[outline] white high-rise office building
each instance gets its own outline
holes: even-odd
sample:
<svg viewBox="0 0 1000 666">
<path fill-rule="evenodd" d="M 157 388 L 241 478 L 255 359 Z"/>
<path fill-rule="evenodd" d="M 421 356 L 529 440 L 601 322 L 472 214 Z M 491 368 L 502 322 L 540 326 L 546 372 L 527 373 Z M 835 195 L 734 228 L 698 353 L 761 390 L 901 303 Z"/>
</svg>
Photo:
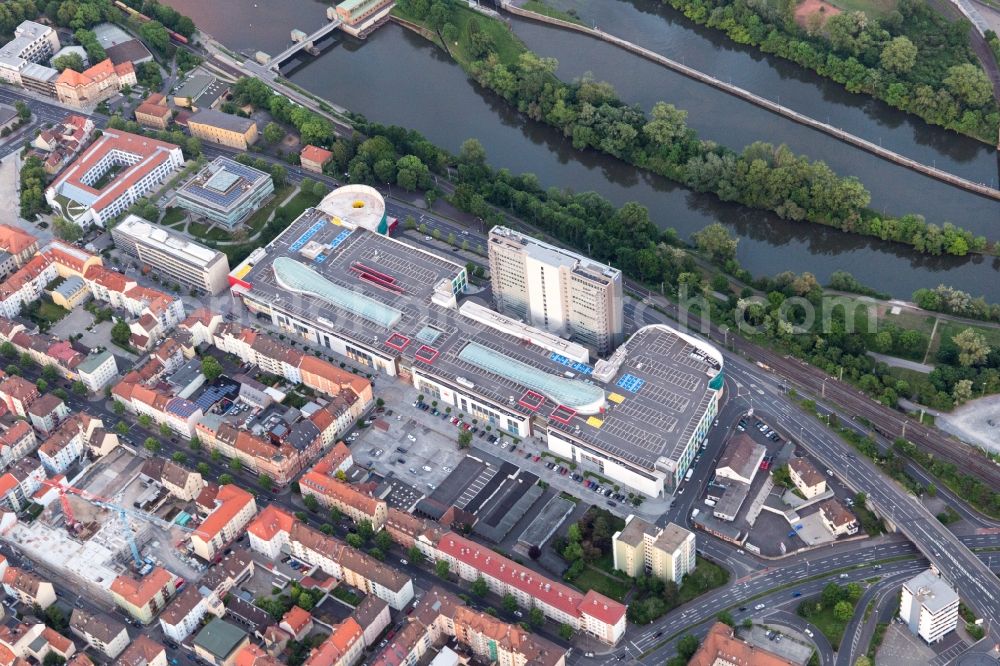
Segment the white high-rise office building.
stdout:
<svg viewBox="0 0 1000 666">
<path fill-rule="evenodd" d="M 493 292 L 497 307 L 502 313 L 522 319 L 534 326 L 581 343 L 603 356 L 611 353 L 623 340 L 623 304 L 621 271 L 576 253 L 552 245 L 502 226 L 496 226 L 490 232 L 488 249 Z"/>
</svg>

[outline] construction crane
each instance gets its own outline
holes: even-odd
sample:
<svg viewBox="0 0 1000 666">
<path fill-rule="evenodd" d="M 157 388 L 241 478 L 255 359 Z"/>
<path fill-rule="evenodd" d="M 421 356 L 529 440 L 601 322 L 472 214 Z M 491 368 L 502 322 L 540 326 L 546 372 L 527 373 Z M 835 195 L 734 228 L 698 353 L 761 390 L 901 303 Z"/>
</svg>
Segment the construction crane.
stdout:
<svg viewBox="0 0 1000 666">
<path fill-rule="evenodd" d="M 110 499 L 98 496 L 90 492 L 72 486 L 55 483 L 49 480 L 42 480 L 41 483 L 58 491 L 63 512 L 67 522 L 68 529 L 74 533 L 80 528 L 80 524 L 76 519 L 69 502 L 66 493 L 71 493 L 94 505 L 114 512 L 118 515 L 122 528 L 122 532 L 129 547 L 134 561 L 137 568 L 142 568 L 144 563 L 135 540 L 132 530 L 128 523 L 127 517 L 132 517 L 156 525 L 165 530 L 177 528 L 187 532 L 201 534 L 201 530 L 180 525 L 163 519 L 150 513 L 125 507 Z"/>
</svg>

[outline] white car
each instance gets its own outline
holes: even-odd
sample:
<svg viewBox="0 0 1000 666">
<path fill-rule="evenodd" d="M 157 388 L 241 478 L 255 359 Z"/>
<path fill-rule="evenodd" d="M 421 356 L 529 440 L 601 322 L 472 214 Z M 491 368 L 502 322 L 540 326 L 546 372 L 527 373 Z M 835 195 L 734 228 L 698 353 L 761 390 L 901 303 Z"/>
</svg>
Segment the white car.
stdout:
<svg viewBox="0 0 1000 666">
<path fill-rule="evenodd" d="M 814 637 L 814 634 L 810 629 L 806 628 L 805 627 L 804 632 L 810 637 Z"/>
<path fill-rule="evenodd" d="M 416 442 L 416 438 L 411 434 L 407 434 L 407 439 L 412 442 Z"/>
<path fill-rule="evenodd" d="M 400 563 L 403 565 L 407 565 L 408 563 L 409 562 L 405 559 L 400 559 Z"/>
<path fill-rule="evenodd" d="M 761 610 L 765 608 L 767 606 L 763 603 L 759 603 L 753 608 L 756 610 Z"/>
<path fill-rule="evenodd" d="M 443 465 L 442 470 L 446 472 L 451 472 L 452 470 L 453 469 L 449 466 L 444 466 Z"/>
<path fill-rule="evenodd" d="M 432 470 L 432 468 L 430 466 L 424 465 L 421 469 L 426 472 L 431 472 Z"/>
</svg>

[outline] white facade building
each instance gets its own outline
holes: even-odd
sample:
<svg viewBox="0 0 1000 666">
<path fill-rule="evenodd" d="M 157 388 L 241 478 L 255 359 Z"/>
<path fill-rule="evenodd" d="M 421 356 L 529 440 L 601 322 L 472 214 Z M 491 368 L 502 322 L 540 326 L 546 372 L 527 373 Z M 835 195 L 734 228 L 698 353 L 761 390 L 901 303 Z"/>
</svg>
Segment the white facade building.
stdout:
<svg viewBox="0 0 1000 666">
<path fill-rule="evenodd" d="M 958 623 L 960 599 L 958 595 L 940 576 L 934 569 L 928 569 L 903 584 L 900 601 L 899 616 L 907 625 L 911 632 L 919 636 L 928 643 L 938 642 L 948 633 L 955 629 Z"/>
</svg>

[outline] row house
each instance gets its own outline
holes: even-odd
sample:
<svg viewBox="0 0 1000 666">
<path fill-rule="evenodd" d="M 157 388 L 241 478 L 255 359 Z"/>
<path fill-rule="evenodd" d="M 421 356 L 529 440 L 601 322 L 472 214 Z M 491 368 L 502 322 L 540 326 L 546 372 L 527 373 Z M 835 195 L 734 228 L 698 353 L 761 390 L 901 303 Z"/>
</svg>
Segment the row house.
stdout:
<svg viewBox="0 0 1000 666">
<path fill-rule="evenodd" d="M 5 469 L 16 461 L 26 457 L 34 451 L 38 444 L 38 440 L 32 427 L 25 421 L 17 420 L 0 436 L 0 468 Z"/>
<path fill-rule="evenodd" d="M 388 506 L 385 500 L 371 496 L 375 484 L 368 484 L 364 487 L 350 484 L 335 477 L 336 473 L 340 469 L 332 464 L 342 455 L 335 450 L 331 455 L 337 456 L 332 460 L 328 460 L 329 456 L 322 458 L 308 471 L 299 480 L 302 496 L 312 496 L 326 509 L 336 508 L 357 523 L 368 520 L 376 531 L 381 530 L 386 521 Z"/>
<path fill-rule="evenodd" d="M 136 281 L 121 274 L 98 265 L 88 267 L 83 277 L 95 299 L 106 302 L 118 309 L 124 310 L 138 321 L 145 315 L 155 323 L 143 325 L 143 330 L 147 330 L 158 339 L 163 337 L 186 317 L 181 299 L 153 289 L 139 285 Z"/>
<path fill-rule="evenodd" d="M 436 546 L 445 532 L 437 522 L 422 518 L 389 506 L 387 513 L 385 528 L 395 542 L 407 549 L 415 547 L 426 557 L 432 560 L 436 558 Z"/>
<path fill-rule="evenodd" d="M 61 423 L 69 416 L 70 410 L 63 400 L 51 393 L 46 393 L 28 407 L 28 417 L 33 427 L 44 435 L 51 434 L 56 428 Z"/>
<path fill-rule="evenodd" d="M 0 341 L 11 343 L 19 353 L 26 354 L 41 366 L 51 366 L 57 369 L 62 377 L 74 381 L 79 378 L 78 367 L 88 357 L 73 348 L 69 342 L 48 334 L 30 331 L 22 323 L 3 318 L 0 322 Z"/>
<path fill-rule="evenodd" d="M 53 475 L 64 473 L 69 467 L 83 456 L 88 438 L 88 434 L 100 424 L 101 420 L 91 418 L 85 419 L 83 414 L 76 414 L 67 420 L 50 436 L 42 444 L 37 451 L 40 460 L 48 472 Z"/>
<path fill-rule="evenodd" d="M 124 624 L 103 613 L 95 613 L 79 608 L 74 608 L 71 615 L 69 626 L 72 633 L 83 640 L 93 649 L 112 659 L 117 658 L 125 649 L 129 645 L 130 639 Z"/>
<path fill-rule="evenodd" d="M 241 535 L 246 526 L 256 514 L 257 508 L 253 495 L 232 483 L 220 487 L 215 499 L 215 507 L 206 517 L 196 531 L 191 533 L 191 541 L 195 554 L 210 563 L 224 547 Z"/>
<path fill-rule="evenodd" d="M 400 610 L 413 598 L 413 585 L 409 577 L 374 558 L 312 528 L 270 504 L 248 527 L 251 548 L 273 559 L 279 555 L 283 548 L 299 559 L 323 570 L 326 574 L 386 601 L 393 609 Z"/>
<path fill-rule="evenodd" d="M 375 666 L 415 665 L 430 651 L 453 639 L 463 646 L 484 663 L 496 663 L 511 666 L 564 666 L 566 650 L 548 640 L 524 630 L 521 626 L 507 623 L 497 618 L 469 607 L 457 596 L 435 585 L 429 590 L 414 613 L 406 618 L 404 625 L 371 662 Z"/>
<path fill-rule="evenodd" d="M 225 608 L 218 601 L 202 595 L 195 585 L 189 585 L 171 601 L 160 615 L 158 621 L 164 635 L 179 643 L 186 640 L 200 625 L 202 621 L 210 612 L 218 618 L 225 614 Z"/>
<path fill-rule="evenodd" d="M 0 383 L 0 396 L 7 408 L 17 416 L 25 419 L 29 418 L 29 407 L 42 396 L 36 385 L 20 376 L 14 375 L 4 378 Z"/>
<path fill-rule="evenodd" d="M 76 654 L 76 646 L 71 640 L 46 625 L 21 623 L 14 626 L 6 625 L 0 628 L 0 647 L 7 651 L 15 660 L 4 663 L 23 664 L 65 663 Z"/>
<path fill-rule="evenodd" d="M 209 345 L 213 344 L 214 335 L 223 322 L 223 318 L 221 314 L 213 312 L 206 308 L 198 308 L 178 325 L 175 335 L 183 350 L 185 357 L 189 359 L 194 358 L 198 349 L 203 345 Z"/>
<path fill-rule="evenodd" d="M 444 534 L 437 545 L 435 559 L 447 561 L 451 570 L 467 581 L 475 581 L 482 576 L 491 591 L 499 596 L 512 595 L 523 608 L 538 608 L 554 622 L 568 624 L 576 631 L 587 633 L 608 644 L 616 645 L 625 633 L 626 606 L 592 590 L 584 594 L 522 566 L 486 547 L 480 545 L 453 532 Z"/>
<path fill-rule="evenodd" d="M 5 557 L 0 562 L 0 577 L 4 590 L 7 595 L 30 607 L 38 606 L 44 610 L 56 602 L 57 598 L 54 587 L 51 582 L 45 580 L 33 573 L 8 564 Z"/>
<path fill-rule="evenodd" d="M 366 595 L 351 615 L 363 629 L 363 636 L 366 648 L 374 645 L 379 637 L 389 626 L 391 622 L 391 614 L 389 606 L 385 601 L 372 595 Z"/>
<path fill-rule="evenodd" d="M 352 389 L 343 389 L 338 394 L 330 396 L 323 405 L 309 416 L 309 421 L 319 430 L 319 442 L 321 449 L 325 449 L 340 439 L 362 418 L 368 406 Z"/>
<path fill-rule="evenodd" d="M 23 307 L 41 298 L 46 286 L 58 276 L 55 266 L 46 258 L 36 255 L 30 259 L 18 270 L 0 284 L 0 316 L 12 318 L 18 315 Z"/>
<path fill-rule="evenodd" d="M 353 617 L 349 617 L 332 627 L 332 631 L 320 645 L 313 648 L 303 666 L 352 666 L 361 660 L 365 648 L 365 644 L 363 628 Z"/>
<path fill-rule="evenodd" d="M 26 264 L 36 253 L 39 247 L 37 238 L 20 227 L 12 226 L 8 224 L 0 224 L 0 250 L 11 256 L 15 267 L 19 268 Z"/>
<path fill-rule="evenodd" d="M 169 666 L 165 647 L 145 635 L 139 634 L 132 642 L 121 656 L 114 662 L 114 666 Z"/>
<path fill-rule="evenodd" d="M 17 512 L 21 511 L 27 506 L 46 478 L 45 471 L 40 461 L 33 457 L 26 457 L 17 460 L 6 473 L 0 476 L 0 508 Z"/>
<path fill-rule="evenodd" d="M 148 416 L 158 425 L 165 424 L 172 430 L 189 439 L 195 435 L 197 424 L 203 415 L 202 409 L 194 403 L 183 398 L 173 397 L 157 388 L 152 388 L 123 379 L 112 388 L 112 397 L 119 402 L 131 413 Z"/>
<path fill-rule="evenodd" d="M 158 613 L 165 607 L 176 591 L 176 576 L 161 567 L 155 567 L 151 572 L 139 579 L 123 574 L 115 578 L 110 589 L 115 604 L 135 620 L 143 624 L 149 624 Z"/>
<path fill-rule="evenodd" d="M 270 441 L 245 430 L 241 430 L 229 423 L 216 419 L 202 419 L 198 425 L 197 432 L 204 445 L 211 450 L 216 450 L 229 459 L 238 458 L 245 467 L 257 475 L 267 474 L 278 485 L 289 484 L 304 467 L 307 459 L 294 447 L 287 443 L 274 444 Z"/>
<path fill-rule="evenodd" d="M 72 114 L 67 116 L 60 122 L 44 130 L 35 137 L 31 144 L 42 160 L 46 173 L 53 176 L 72 160 L 89 141 L 95 129 L 93 121 L 87 117 Z"/>
</svg>

